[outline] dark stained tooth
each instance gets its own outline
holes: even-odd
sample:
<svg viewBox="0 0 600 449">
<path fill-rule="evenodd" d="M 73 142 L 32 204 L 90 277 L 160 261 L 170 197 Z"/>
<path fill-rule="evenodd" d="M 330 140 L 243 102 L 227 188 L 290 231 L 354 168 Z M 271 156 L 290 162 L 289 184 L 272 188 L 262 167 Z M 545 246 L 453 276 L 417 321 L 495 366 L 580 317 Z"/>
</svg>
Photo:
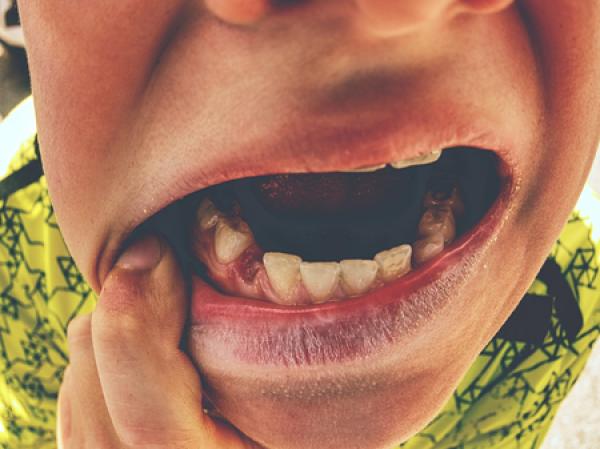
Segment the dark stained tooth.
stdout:
<svg viewBox="0 0 600 449">
<path fill-rule="evenodd" d="M 216 208 L 211 200 L 204 198 L 200 204 L 196 212 L 196 217 L 197 223 L 202 231 L 205 231 L 214 227 L 222 216 L 222 215 Z"/>
<path fill-rule="evenodd" d="M 434 257 L 443 251 L 444 247 L 444 237 L 440 234 L 435 234 L 420 240 L 413 243 L 413 260 L 416 265 L 421 265 Z"/>
<path fill-rule="evenodd" d="M 453 213 L 449 206 L 433 206 L 426 209 L 421 218 L 418 228 L 419 237 L 427 237 L 438 233 L 443 235 L 446 245 L 456 237 L 456 225 Z"/>
<path fill-rule="evenodd" d="M 455 217 L 460 218 L 464 212 L 464 204 L 462 200 L 456 183 L 451 179 L 442 175 L 439 179 L 431 179 L 428 191 L 425 196 L 423 205 L 426 209 L 434 207 L 450 207 Z"/>
</svg>

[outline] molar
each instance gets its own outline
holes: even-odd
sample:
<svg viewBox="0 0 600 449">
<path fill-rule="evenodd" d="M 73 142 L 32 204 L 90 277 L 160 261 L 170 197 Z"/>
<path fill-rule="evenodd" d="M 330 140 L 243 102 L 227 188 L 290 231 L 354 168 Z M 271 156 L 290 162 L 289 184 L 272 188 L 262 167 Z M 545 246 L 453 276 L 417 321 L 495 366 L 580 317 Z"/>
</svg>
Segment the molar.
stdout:
<svg viewBox="0 0 600 449">
<path fill-rule="evenodd" d="M 456 186 L 452 186 L 447 190 L 437 190 L 439 191 L 431 190 L 426 193 L 423 204 L 425 208 L 438 207 L 449 207 L 456 217 L 460 217 L 464 212 L 464 204 Z"/>
<path fill-rule="evenodd" d="M 374 260 L 343 260 L 340 262 L 342 286 L 347 294 L 352 295 L 359 295 L 367 292 L 377 277 L 379 266 Z"/>
<path fill-rule="evenodd" d="M 413 243 L 413 256 L 415 264 L 419 265 L 424 263 L 441 253 L 444 248 L 444 236 L 440 233 L 436 233 Z"/>
<path fill-rule="evenodd" d="M 398 169 L 406 168 L 408 167 L 429 164 L 435 162 L 440 158 L 441 154 L 441 150 L 437 150 L 427 154 L 404 160 L 392 162 L 390 164 L 393 168 Z"/>
<path fill-rule="evenodd" d="M 335 262 L 302 262 L 300 265 L 300 271 L 303 282 L 314 303 L 321 303 L 330 299 L 337 287 L 339 279 L 340 269 L 339 263 Z"/>
<path fill-rule="evenodd" d="M 196 221 L 200 227 L 201 231 L 205 231 L 214 227 L 222 216 L 215 206 L 212 201 L 205 197 L 200 204 L 196 212 Z"/>
<path fill-rule="evenodd" d="M 427 237 L 436 234 L 442 234 L 445 243 L 447 244 L 455 238 L 456 232 L 456 227 L 453 214 L 449 207 L 431 207 L 426 210 L 422 216 L 418 226 L 419 237 Z"/>
<path fill-rule="evenodd" d="M 388 282 L 400 277 L 411 270 L 411 261 L 412 249 L 410 245 L 406 244 L 392 248 L 388 250 L 382 251 L 375 255 L 374 259 L 378 263 L 382 279 L 386 282 Z"/>
<path fill-rule="evenodd" d="M 303 260 L 299 257 L 291 254 L 272 252 L 268 252 L 263 255 L 263 263 L 272 288 L 279 297 L 281 304 L 288 305 L 292 305 L 291 300 L 293 294 L 300 279 L 300 266 Z"/>
<path fill-rule="evenodd" d="M 240 256 L 253 242 L 253 237 L 247 225 L 243 222 L 239 222 L 236 229 L 225 220 L 221 219 L 216 223 L 215 240 L 215 253 L 219 262 L 225 264 L 232 262 Z"/>
</svg>

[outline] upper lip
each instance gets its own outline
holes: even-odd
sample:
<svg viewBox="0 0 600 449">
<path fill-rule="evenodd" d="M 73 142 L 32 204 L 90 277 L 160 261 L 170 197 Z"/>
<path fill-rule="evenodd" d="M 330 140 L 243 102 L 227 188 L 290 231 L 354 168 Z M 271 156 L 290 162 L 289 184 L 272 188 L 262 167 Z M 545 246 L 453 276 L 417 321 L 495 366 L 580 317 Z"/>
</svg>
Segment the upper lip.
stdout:
<svg viewBox="0 0 600 449">
<path fill-rule="evenodd" d="M 377 165 L 412 158 L 436 150 L 458 146 L 471 146 L 494 151 L 504 163 L 511 167 L 515 179 L 520 179 L 517 167 L 512 162 L 510 150 L 514 145 L 509 136 L 499 136 L 490 124 L 479 123 L 475 120 L 438 127 L 433 123 L 426 126 L 415 126 L 413 121 L 401 121 L 391 117 L 375 126 L 366 126 L 362 123 L 322 127 L 315 123 L 309 123 L 304 127 L 294 127 L 292 131 L 283 137 L 276 138 L 259 146 L 255 144 L 250 148 L 242 147 L 234 152 L 235 160 L 231 157 L 215 162 L 215 166 L 209 171 L 200 167 L 192 167 L 176 182 L 170 183 L 162 192 L 154 192 L 153 204 L 139 204 L 130 219 L 121 229 L 113 231 L 100 247 L 93 268 L 95 286 L 100 286 L 112 268 L 127 239 L 137 227 L 150 217 L 174 202 L 190 194 L 213 185 L 241 178 L 281 173 L 330 172 L 353 168 Z"/>
</svg>

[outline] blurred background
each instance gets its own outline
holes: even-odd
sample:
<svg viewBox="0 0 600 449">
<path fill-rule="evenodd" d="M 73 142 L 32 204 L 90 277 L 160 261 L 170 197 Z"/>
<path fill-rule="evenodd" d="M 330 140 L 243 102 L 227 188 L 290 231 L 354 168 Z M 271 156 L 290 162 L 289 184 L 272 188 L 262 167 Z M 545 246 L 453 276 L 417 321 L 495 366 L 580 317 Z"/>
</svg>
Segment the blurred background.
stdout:
<svg viewBox="0 0 600 449">
<path fill-rule="evenodd" d="M 563 403 L 542 449 L 600 449 L 600 345 L 597 345 L 583 373 L 567 399 Z M 19 49 L 9 48 L 0 44 L 0 122 L 18 104 L 30 94 L 25 53 Z M 596 190 L 600 193 L 600 151 L 595 162 L 590 181 Z M 0 152 L 0 178 L 3 174 L 5 167 L 12 155 Z M 25 120 L 33 114 L 32 108 L 28 106 L 25 110 Z M 0 142 L 0 151 L 4 143 Z M 26 123 L 26 127 L 31 125 Z"/>
</svg>

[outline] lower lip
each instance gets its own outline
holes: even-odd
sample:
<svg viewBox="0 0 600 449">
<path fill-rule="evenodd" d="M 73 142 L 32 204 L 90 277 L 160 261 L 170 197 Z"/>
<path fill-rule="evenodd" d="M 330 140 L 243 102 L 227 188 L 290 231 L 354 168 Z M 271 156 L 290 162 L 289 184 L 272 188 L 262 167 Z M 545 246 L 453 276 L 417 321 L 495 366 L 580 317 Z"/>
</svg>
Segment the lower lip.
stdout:
<svg viewBox="0 0 600 449">
<path fill-rule="evenodd" d="M 296 366 L 320 366 L 352 361 L 379 353 L 422 331 L 453 298 L 452 293 L 476 274 L 476 267 L 489 244 L 498 233 L 505 221 L 513 190 L 512 180 L 506 178 L 501 193 L 486 215 L 477 225 L 438 256 L 402 278 L 363 296 L 319 305 L 290 307 L 221 294 L 198 277 L 193 277 L 191 310 L 190 347 L 193 353 L 196 335 L 203 334 L 218 340 L 230 359 L 245 365 Z"/>
</svg>

